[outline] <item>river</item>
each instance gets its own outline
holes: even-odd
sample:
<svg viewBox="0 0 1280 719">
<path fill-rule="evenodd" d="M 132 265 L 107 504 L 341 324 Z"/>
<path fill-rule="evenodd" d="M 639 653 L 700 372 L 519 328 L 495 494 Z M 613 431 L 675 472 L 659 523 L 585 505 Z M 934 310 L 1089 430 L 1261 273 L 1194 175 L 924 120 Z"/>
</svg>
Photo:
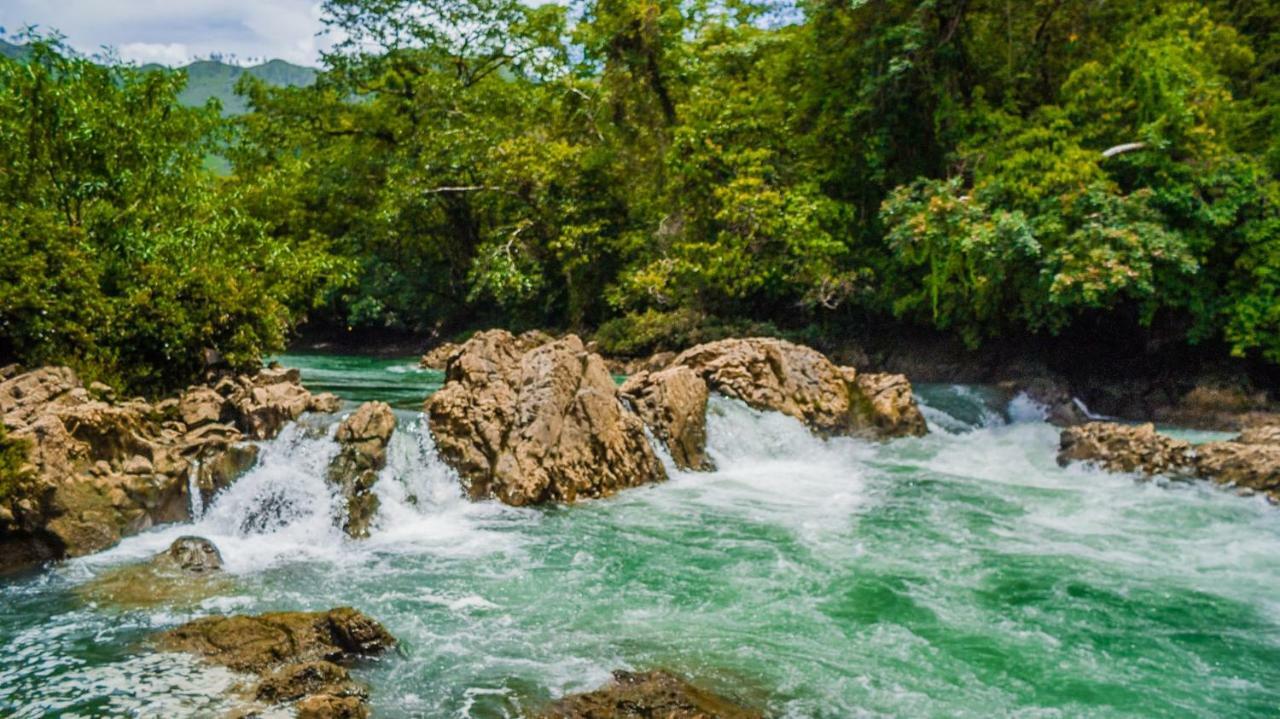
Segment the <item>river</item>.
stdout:
<svg viewBox="0 0 1280 719">
<path fill-rule="evenodd" d="M 713 398 L 707 429 L 715 473 L 672 473 L 671 481 L 570 507 L 519 508 L 462 499 L 456 480 L 438 461 L 418 410 L 442 378 L 407 361 L 291 354 L 280 362 L 301 368 L 309 389 L 335 391 L 351 402 L 382 398 L 394 404 L 400 421 L 377 491 L 383 504 L 371 538 L 355 542 L 333 528 L 334 499 L 321 475 L 334 451 L 332 419 L 302 422 L 267 443 L 258 466 L 207 506 L 193 523 L 154 529 L 99 554 L 0 581 L 0 715 L 8 717 L 219 717 L 233 675 L 145 649 L 148 634 L 201 615 L 352 605 L 378 619 L 403 642 L 398 654 L 354 670 L 371 688 L 377 717 L 511 717 L 563 693 L 595 688 L 616 668 L 666 668 L 781 717 L 1272 717 L 1280 710 L 1280 510 L 1257 498 L 1242 498 L 1204 484 L 1148 482 L 1054 463 L 1058 433 L 1024 400 L 1003 407 L 979 387 L 917 386 L 932 434 L 880 444 L 846 439 L 822 441 L 789 418 Z M 152 555 L 185 533 L 209 537 L 221 548 L 230 579 L 208 596 L 144 607 L 115 603 L 89 590 L 120 567 Z"/>
</svg>

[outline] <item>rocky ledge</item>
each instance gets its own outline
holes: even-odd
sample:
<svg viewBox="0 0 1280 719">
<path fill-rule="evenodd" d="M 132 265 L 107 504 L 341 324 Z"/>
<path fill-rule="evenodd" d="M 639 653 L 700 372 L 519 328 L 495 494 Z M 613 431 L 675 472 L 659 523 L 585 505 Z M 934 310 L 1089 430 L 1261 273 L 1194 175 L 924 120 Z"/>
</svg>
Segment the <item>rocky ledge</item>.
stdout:
<svg viewBox="0 0 1280 719">
<path fill-rule="evenodd" d="M 680 678 L 664 671 L 638 673 L 615 671 L 613 681 L 598 690 L 564 697 L 537 714 L 538 719 L 616 719 L 647 717 L 666 719 L 761 719 L 762 714 L 695 686 Z"/>
<path fill-rule="evenodd" d="M 269 438 L 306 410 L 335 412 L 340 402 L 334 395 L 313 395 L 300 385 L 297 370 L 265 369 L 255 375 L 225 378 L 211 386 L 193 386 L 179 396 L 152 403 L 139 398 L 118 400 L 106 385 L 85 386 L 69 367 L 47 367 L 24 373 L 10 367 L 0 371 L 0 413 L 10 446 L 20 448 L 27 461 L 0 491 L 0 570 L 45 560 L 85 554 L 107 548 L 124 537 L 161 523 L 190 520 L 190 487 L 194 486 L 204 502 L 255 463 L 258 449 L 243 440 Z"/>
<path fill-rule="evenodd" d="M 376 621 L 351 608 L 342 607 L 323 612 L 285 612 L 248 616 L 224 616 L 201 618 L 160 634 L 154 642 L 160 650 L 191 653 L 209 662 L 258 677 L 246 696 L 252 705 L 292 704 L 299 719 L 362 719 L 369 716 L 367 688 L 351 678 L 345 666 L 359 659 L 380 655 L 395 646 L 396 640 Z M 254 716 L 251 708 L 245 715 Z"/>
<path fill-rule="evenodd" d="M 799 419 L 823 436 L 847 435 L 881 439 L 925 434 L 928 428 L 913 398 L 909 382 L 901 375 L 867 374 L 836 365 L 816 350 L 780 340 L 760 338 L 722 341 L 693 347 L 661 366 L 658 360 L 617 388 L 603 359 L 572 335 L 526 350 L 522 341 L 503 330 L 479 333 L 450 355 L 444 388 L 427 400 L 426 410 L 441 458 L 455 468 L 474 498 L 491 496 L 515 505 L 606 496 L 619 490 L 665 479 L 666 473 L 644 434 L 646 427 L 665 445 L 678 468 L 700 470 L 712 468 L 706 453 L 705 416 L 709 393 L 715 391 L 762 410 L 778 411 Z"/>
<path fill-rule="evenodd" d="M 1280 502 L 1280 426 L 1264 426 L 1247 429 L 1235 439 L 1196 445 L 1158 433 L 1151 424 L 1133 425 L 1099 422 L 1064 429 L 1061 438 L 1058 460 L 1063 466 L 1077 460 L 1090 462 L 1110 471 L 1206 479 L 1221 485 L 1232 487 L 1244 494 L 1263 492 L 1273 502 Z"/>
</svg>

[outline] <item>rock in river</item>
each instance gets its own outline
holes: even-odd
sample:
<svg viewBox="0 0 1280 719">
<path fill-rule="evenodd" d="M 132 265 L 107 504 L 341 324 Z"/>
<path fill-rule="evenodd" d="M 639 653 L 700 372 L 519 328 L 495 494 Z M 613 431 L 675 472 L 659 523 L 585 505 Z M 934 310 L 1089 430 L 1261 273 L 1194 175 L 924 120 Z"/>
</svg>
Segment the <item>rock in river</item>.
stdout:
<svg viewBox="0 0 1280 719">
<path fill-rule="evenodd" d="M 328 480 L 339 488 L 345 501 L 345 515 L 342 519 L 342 526 L 348 535 L 357 538 L 367 537 L 370 525 L 378 509 L 378 497 L 371 492 L 380 472 L 386 463 L 386 449 L 396 425 L 396 418 L 390 406 L 384 402 L 366 402 L 340 424 L 336 432 L 336 439 L 341 448 L 328 469 Z"/>
<path fill-rule="evenodd" d="M 678 468 L 694 470 L 710 470 L 714 465 L 706 454 L 706 411 L 709 393 L 706 382 L 688 367 L 677 366 L 655 372 L 643 371 L 628 378 L 619 391 L 659 440 L 663 442 Z"/>
<path fill-rule="evenodd" d="M 430 426 L 441 457 L 458 471 L 473 497 L 493 496 L 513 506 L 605 496 L 625 488 L 665 479 L 665 472 L 645 436 L 643 422 L 625 407 L 600 355 L 587 352 L 579 338 L 571 335 L 526 352 L 508 331 L 494 330 L 475 335 L 450 359 L 444 387 L 425 403 Z"/>
<path fill-rule="evenodd" d="M 1114 423 L 1096 422 L 1066 429 L 1061 436 L 1059 463 L 1065 465 L 1073 461 L 1090 461 L 1110 471 L 1200 478 L 1236 488 L 1243 493 L 1264 492 L 1274 501 L 1280 501 L 1280 426 L 1251 427 L 1232 440 L 1195 445 L 1158 433 L 1151 424 L 1132 426 Z"/>
<path fill-rule="evenodd" d="M 1191 467 L 1194 456 L 1190 442 L 1176 440 L 1156 432 L 1152 424 L 1132 425 L 1104 422 L 1093 422 L 1068 428 L 1061 433 L 1058 463 L 1064 465 L 1074 461 L 1088 461 L 1114 472 L 1141 472 L 1147 474 L 1183 474 Z"/>
<path fill-rule="evenodd" d="M 799 419 L 822 435 L 847 435 L 880 438 L 923 435 L 927 433 L 927 425 L 912 396 L 909 382 L 902 375 L 865 375 L 850 367 L 840 367 L 812 348 L 773 338 L 725 339 L 696 346 L 681 353 L 671 362 L 671 366 L 685 366 L 704 379 L 711 390 L 742 401 L 756 409 L 777 411 Z"/>
<path fill-rule="evenodd" d="M 63 367 L 47 367 L 24 373 L 12 372 L 0 384 L 0 414 L 9 437 L 26 448 L 27 460 L 21 485 L 0 497 L 0 570 L 33 561 L 83 555 L 109 547 L 121 538 L 163 523 L 190 519 L 190 486 L 198 487 L 204 501 L 254 464 L 258 449 L 241 441 L 270 437 L 305 411 L 333 407 L 329 397 L 313 395 L 299 384 L 296 370 L 264 369 L 255 375 L 224 378 L 212 387 L 191 387 L 183 395 L 152 404 L 141 399 L 115 400 L 107 390 L 88 391 L 73 371 Z"/>
<path fill-rule="evenodd" d="M 638 673 L 615 671 L 613 681 L 598 690 L 567 696 L 555 702 L 537 715 L 538 719 L 761 719 L 763 715 L 695 686 L 684 680 L 664 671 Z"/>
<path fill-rule="evenodd" d="M 358 659 L 380 655 L 395 646 L 396 641 L 378 622 L 351 608 L 338 608 L 323 612 L 282 612 L 251 616 L 221 616 L 199 619 L 162 633 L 156 639 L 156 646 L 165 651 L 186 652 L 236 671 L 259 676 L 249 695 L 252 700 L 268 704 L 293 703 L 298 717 L 361 719 L 368 716 L 367 689 L 351 678 L 344 665 Z"/>
</svg>

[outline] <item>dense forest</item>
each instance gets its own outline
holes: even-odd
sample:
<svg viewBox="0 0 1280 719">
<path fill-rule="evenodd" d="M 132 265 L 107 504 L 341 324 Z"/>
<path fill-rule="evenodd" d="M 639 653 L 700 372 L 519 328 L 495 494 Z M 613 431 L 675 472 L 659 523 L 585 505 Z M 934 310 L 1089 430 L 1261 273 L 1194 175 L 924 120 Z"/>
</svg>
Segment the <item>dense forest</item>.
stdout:
<svg viewBox="0 0 1280 719">
<path fill-rule="evenodd" d="M 532 6 L 518 0 L 326 0 L 324 20 L 338 41 L 308 87 L 273 87 L 247 73 L 238 86 L 250 112 L 225 118 L 219 103 L 183 107 L 184 74 L 78 56 L 55 37 L 25 35 L 26 56 L 0 62 L 0 361 L 71 364 L 91 378 L 146 393 L 184 384 L 214 360 L 245 367 L 282 348 L 299 327 L 408 332 L 444 337 L 489 324 L 593 331 L 603 350 L 626 355 L 728 331 L 835 332 L 864 321 L 891 322 L 952 332 L 972 347 L 1000 338 L 1081 331 L 1138 337 L 1280 364 L 1280 6 L 1266 0 L 1026 0 L 597 0 Z M 229 160 L 230 173 L 210 172 L 210 157 Z"/>
</svg>

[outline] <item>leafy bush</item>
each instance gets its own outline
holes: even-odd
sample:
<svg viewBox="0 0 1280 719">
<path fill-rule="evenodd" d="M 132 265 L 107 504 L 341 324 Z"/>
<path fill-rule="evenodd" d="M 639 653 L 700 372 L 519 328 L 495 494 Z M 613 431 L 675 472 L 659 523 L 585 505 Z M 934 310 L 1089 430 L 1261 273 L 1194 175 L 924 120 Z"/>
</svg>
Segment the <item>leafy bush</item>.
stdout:
<svg viewBox="0 0 1280 719">
<path fill-rule="evenodd" d="M 215 351 L 234 367 L 254 367 L 265 353 L 281 349 L 291 328 L 327 286 L 342 280 L 346 270 L 326 252 L 323 242 L 286 241 L 269 235 L 264 224 L 239 211 L 240 195 L 203 169 L 203 158 L 224 136 L 216 108 L 183 108 L 176 101 L 185 79 L 177 74 L 101 65 L 75 56 L 58 42 L 34 38 L 24 62 L 0 59 L 0 203 L 7 209 L 0 219 L 0 356 L 28 364 L 72 364 L 89 379 L 102 379 L 134 392 L 156 392 L 187 384 L 204 369 L 204 349 Z"/>
<path fill-rule="evenodd" d="M 4 426 L 0 423 L 0 503 L 15 494 L 21 484 L 29 478 L 27 471 L 28 454 L 30 450 L 29 442 L 9 436 Z"/>
</svg>

